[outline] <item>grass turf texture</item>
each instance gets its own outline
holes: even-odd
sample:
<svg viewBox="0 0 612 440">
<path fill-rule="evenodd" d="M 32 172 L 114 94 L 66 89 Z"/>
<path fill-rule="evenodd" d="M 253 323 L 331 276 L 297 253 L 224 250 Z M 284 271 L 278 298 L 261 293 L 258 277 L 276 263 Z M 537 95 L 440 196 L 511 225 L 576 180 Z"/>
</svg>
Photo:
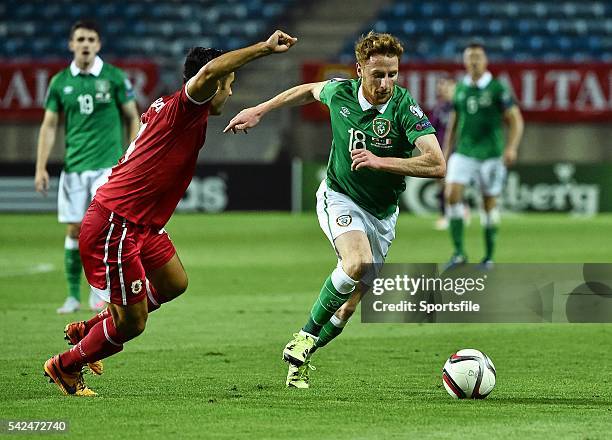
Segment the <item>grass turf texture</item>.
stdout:
<svg viewBox="0 0 612 440">
<path fill-rule="evenodd" d="M 189 275 L 191 284 L 186 294 L 150 316 L 146 332 L 116 356 L 106 361 L 103 377 L 87 377 L 87 382 L 101 397 L 91 399 L 66 397 L 42 378 L 42 364 L 49 356 L 65 349 L 62 330 L 67 321 L 90 317 L 88 311 L 66 317 L 54 314 L 64 297 L 62 262 L 63 229 L 52 216 L 0 215 L 0 337 L 0 419 L 68 419 L 71 438 L 95 438 L 272 438 L 312 439 L 323 438 L 380 439 L 403 438 L 560 438 L 609 438 L 612 423 L 611 326 L 598 324 L 560 325 L 359 324 L 358 314 L 342 335 L 314 357 L 313 389 L 307 390 L 284 389 L 286 366 L 280 359 L 282 348 L 307 317 L 309 307 L 335 263 L 334 253 L 319 229 L 313 214 L 175 215 L 168 228 Z M 500 235 L 498 262 L 610 262 L 612 216 L 578 219 L 565 216 L 542 215 L 505 218 Z M 441 385 L 440 370 L 447 356 L 457 348 L 479 348 L 491 356 L 498 370 L 498 385 L 490 397 L 483 401 L 454 401 Z M 432 231 L 433 219 L 402 215 L 388 262 L 444 262 L 451 249 L 447 232 Z M 482 235 L 476 221 L 468 228 L 467 251 L 474 261 L 482 254 Z M 54 268 L 45 273 L 44 263 Z"/>
</svg>

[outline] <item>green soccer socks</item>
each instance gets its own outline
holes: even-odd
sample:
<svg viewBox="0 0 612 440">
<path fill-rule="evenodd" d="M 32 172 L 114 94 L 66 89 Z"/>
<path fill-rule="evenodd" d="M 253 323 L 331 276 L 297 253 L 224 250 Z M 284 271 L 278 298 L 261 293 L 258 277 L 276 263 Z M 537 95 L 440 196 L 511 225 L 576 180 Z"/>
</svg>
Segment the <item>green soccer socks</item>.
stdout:
<svg viewBox="0 0 612 440">
<path fill-rule="evenodd" d="M 325 281 L 318 297 L 311 310 L 309 319 L 306 325 L 304 326 L 303 331 L 313 336 L 317 337 L 323 327 L 331 318 L 334 314 L 348 299 L 355 288 L 357 282 L 348 276 L 339 265 Z"/>
<path fill-rule="evenodd" d="M 74 239 L 66 236 L 65 243 L 64 261 L 66 278 L 68 285 L 68 295 L 80 301 L 80 286 L 82 266 L 78 245 L 78 239 Z"/>
</svg>

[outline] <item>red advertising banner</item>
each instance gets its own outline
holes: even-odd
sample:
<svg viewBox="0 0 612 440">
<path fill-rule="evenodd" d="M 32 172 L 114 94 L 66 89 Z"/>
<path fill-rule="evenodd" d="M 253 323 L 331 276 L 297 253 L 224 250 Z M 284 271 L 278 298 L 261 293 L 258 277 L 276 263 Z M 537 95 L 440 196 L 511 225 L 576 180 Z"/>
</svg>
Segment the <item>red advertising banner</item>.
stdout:
<svg viewBox="0 0 612 440">
<path fill-rule="evenodd" d="M 512 63 L 510 64 L 491 64 L 489 67 L 492 72 L 511 86 L 525 117 L 528 121 L 553 122 L 612 122 L 612 63 Z M 438 77 L 451 75 L 460 81 L 465 75 L 462 65 L 449 63 L 433 63 L 431 64 L 405 64 L 401 66 L 398 84 L 407 88 L 424 109 L 431 109 L 435 103 L 435 90 Z M 314 82 L 337 77 L 355 77 L 355 69 L 352 65 L 317 63 L 308 63 L 303 65 L 302 72 L 304 82 Z M 307 120 L 322 121 L 328 119 L 326 107 L 317 103 L 303 107 L 302 115 Z"/>
<path fill-rule="evenodd" d="M 0 62 L 0 120 L 42 120 L 44 101 L 49 82 L 53 75 L 68 66 L 68 61 L 53 61 L 49 62 Z M 154 98 L 153 94 L 156 90 L 158 83 L 158 68 L 155 63 L 148 61 L 121 61 L 113 64 L 125 70 L 133 85 L 140 109 L 146 108 Z"/>
</svg>

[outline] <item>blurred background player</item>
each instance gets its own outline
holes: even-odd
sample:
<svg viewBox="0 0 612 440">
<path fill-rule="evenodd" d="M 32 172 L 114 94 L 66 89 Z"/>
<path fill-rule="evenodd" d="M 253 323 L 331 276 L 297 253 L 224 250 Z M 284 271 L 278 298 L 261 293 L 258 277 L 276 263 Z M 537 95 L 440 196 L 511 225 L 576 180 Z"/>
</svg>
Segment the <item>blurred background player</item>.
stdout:
<svg viewBox="0 0 612 440">
<path fill-rule="evenodd" d="M 455 80 L 445 77 L 438 79 L 436 86 L 436 103 L 430 112 L 430 122 L 436 131 L 436 135 L 439 141 L 443 142 L 445 137 L 446 128 L 448 123 L 449 116 L 453 106 L 452 102 L 456 84 Z M 444 181 L 440 179 L 438 195 L 439 207 L 439 216 L 434 225 L 436 230 L 446 230 L 448 226 L 448 221 L 445 214 Z"/>
<path fill-rule="evenodd" d="M 266 41 L 223 54 L 215 49 L 196 47 L 190 50 L 184 63 L 183 86 L 172 95 L 157 99 L 142 116 L 141 129 L 118 164 L 114 168 L 107 182 L 100 187 L 83 220 L 80 247 L 86 276 L 91 286 L 110 306 L 87 321 L 71 323 L 65 329 L 67 339 L 75 345 L 72 349 L 48 359 L 43 370 L 64 394 L 91 396 L 97 395 L 83 383 L 82 367 L 88 363 L 92 371 L 101 373 L 100 360 L 120 352 L 124 344 L 144 332 L 149 313 L 182 294 L 187 289 L 187 275 L 175 249 L 164 228 L 192 180 L 198 155 L 205 142 L 209 114 L 218 115 L 231 93 L 234 71 L 253 60 L 275 53 L 285 52 L 298 40 L 276 30 Z"/>
<path fill-rule="evenodd" d="M 286 382 L 287 387 L 308 388 L 311 353 L 339 335 L 384 261 L 395 235 L 399 196 L 405 189 L 405 176 L 422 177 L 444 177 L 445 165 L 440 147 L 430 122 L 408 91 L 396 84 L 403 47 L 397 38 L 391 35 L 371 32 L 358 40 L 355 46 L 358 79 L 326 81 L 299 85 L 283 92 L 268 101 L 242 111 L 231 120 L 225 131 L 245 130 L 255 126 L 266 113 L 285 106 L 308 104 L 317 100 L 329 107 L 333 137 L 326 178 L 322 181 L 317 194 L 317 213 L 320 225 L 339 258 L 337 266 L 324 282 L 307 322 L 285 347 L 282 358 L 290 365 Z M 411 158 L 415 146 L 422 154 Z"/>
<path fill-rule="evenodd" d="M 487 57 L 483 45 L 475 42 L 466 47 L 463 54 L 463 62 L 467 73 L 462 81 L 457 84 L 453 102 L 454 111 L 450 113 L 444 144 L 444 155 L 448 162 L 448 170 L 445 182 L 445 193 L 448 206 L 449 228 L 454 251 L 447 265 L 448 268 L 467 262 L 467 256 L 464 247 L 464 212 L 463 195 L 465 186 L 472 180 L 478 182 L 483 200 L 483 209 L 480 220 L 484 230 L 485 254 L 480 263 L 486 267 L 491 267 L 493 263 L 496 235 L 500 216 L 496 204 L 502 190 L 506 174 L 506 168 L 515 162 L 519 145 L 523 132 L 523 118 L 508 87 L 493 76 L 487 69 Z M 508 131 L 505 141 L 503 128 L 504 122 L 508 125 Z"/>
<path fill-rule="evenodd" d="M 104 61 L 97 55 L 101 48 L 101 40 L 96 24 L 90 21 L 77 21 L 70 30 L 69 49 L 75 56 L 69 67 L 56 74 L 51 80 L 45 103 L 45 112 L 38 138 L 35 184 L 36 190 L 46 195 L 49 185 L 49 175 L 47 171 L 47 163 L 51 150 L 54 145 L 61 113 L 65 118 L 65 142 L 66 148 L 64 166 L 60 176 L 58 199 L 58 221 L 67 224 L 66 228 L 64 265 L 68 287 L 68 295 L 63 305 L 57 309 L 57 313 L 71 313 L 80 309 L 80 284 L 82 268 L 78 243 L 81 220 L 96 190 L 107 178 L 111 170 L 123 153 L 124 137 L 122 127 L 122 119 L 127 123 L 129 140 L 136 136 L 139 128 L 139 117 L 132 88 L 123 71 Z M 90 291 L 89 308 L 98 312 L 106 305 Z"/>
</svg>

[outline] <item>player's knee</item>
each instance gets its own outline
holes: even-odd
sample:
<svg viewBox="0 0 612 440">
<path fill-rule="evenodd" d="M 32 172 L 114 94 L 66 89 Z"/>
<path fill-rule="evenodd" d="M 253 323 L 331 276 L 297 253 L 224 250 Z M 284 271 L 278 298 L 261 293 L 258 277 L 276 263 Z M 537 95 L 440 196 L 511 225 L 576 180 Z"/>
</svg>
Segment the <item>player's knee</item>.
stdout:
<svg viewBox="0 0 612 440">
<path fill-rule="evenodd" d="M 166 283 L 163 290 L 162 295 L 168 298 L 174 298 L 182 294 L 187 290 L 188 284 L 188 279 L 186 275 L 181 276 L 173 278 L 173 279 Z"/>
<path fill-rule="evenodd" d="M 134 337 L 139 335 L 143 333 L 146 327 L 146 317 L 136 321 L 133 326 L 133 329 Z"/>
<path fill-rule="evenodd" d="M 188 284 L 188 279 L 186 275 L 185 275 L 175 282 L 174 286 L 174 291 L 176 296 L 177 296 L 183 293 L 187 290 Z"/>
<path fill-rule="evenodd" d="M 369 253 L 362 252 L 360 253 L 355 253 L 344 259 L 342 265 L 343 269 L 348 276 L 354 280 L 359 280 L 367 271 L 368 267 L 372 262 L 372 255 Z"/>
<path fill-rule="evenodd" d="M 115 322 L 115 326 L 118 332 L 125 338 L 129 340 L 134 338 L 138 336 L 143 333 L 146 327 L 147 315 L 143 314 L 142 316 L 120 318 Z"/>
<path fill-rule="evenodd" d="M 485 213 L 489 213 L 495 210 L 496 210 L 497 203 L 497 199 L 494 197 L 488 196 L 484 198 L 483 203 L 484 211 Z"/>
<path fill-rule="evenodd" d="M 142 317 L 144 318 L 139 318 L 133 321 L 130 326 L 130 337 L 134 338 L 138 336 L 143 333 L 146 327 L 146 317 Z"/>
<path fill-rule="evenodd" d="M 460 192 L 452 189 L 453 188 L 447 188 L 445 191 L 445 196 L 447 204 L 456 204 L 461 202 L 462 200 L 462 196 Z"/>
<path fill-rule="evenodd" d="M 343 304 L 341 308 L 336 312 L 336 316 L 343 321 L 348 321 L 354 313 L 356 309 L 356 304 L 354 304 L 350 301 L 347 301 L 347 302 Z"/>
<path fill-rule="evenodd" d="M 71 224 L 68 224 L 67 229 L 67 236 L 71 238 L 72 239 L 77 239 L 79 238 L 80 230 L 80 223 L 75 223 Z"/>
</svg>

